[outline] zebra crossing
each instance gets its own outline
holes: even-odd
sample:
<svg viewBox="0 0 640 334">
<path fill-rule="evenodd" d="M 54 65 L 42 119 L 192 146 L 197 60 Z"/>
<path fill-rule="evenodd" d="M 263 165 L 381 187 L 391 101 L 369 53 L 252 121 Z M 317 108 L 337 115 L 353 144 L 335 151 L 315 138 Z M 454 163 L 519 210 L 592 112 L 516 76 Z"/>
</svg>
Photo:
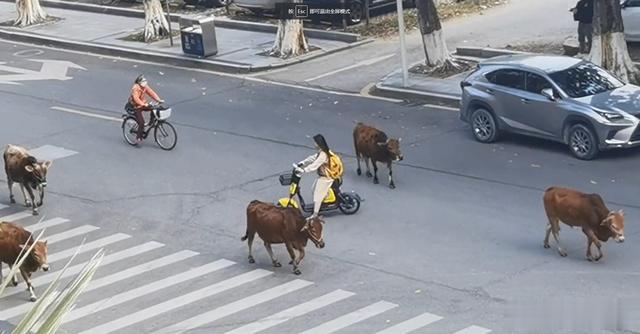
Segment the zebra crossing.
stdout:
<svg viewBox="0 0 640 334">
<path fill-rule="evenodd" d="M 165 326 L 146 329 L 142 332 L 157 334 L 189 333 L 206 328 L 206 333 L 249 334 L 265 332 L 278 327 L 292 333 L 294 331 L 286 325 L 320 310 L 333 318 L 322 323 L 308 323 L 307 328 L 295 330 L 301 334 L 326 334 L 345 331 L 403 306 L 382 300 L 362 306 L 357 305 L 345 312 L 332 312 L 332 307 L 357 297 L 356 293 L 340 289 L 327 291 L 319 284 L 290 275 L 279 277 L 269 270 L 249 268 L 226 259 L 206 260 L 196 252 L 189 250 L 171 250 L 163 244 L 155 241 L 139 240 L 134 236 L 123 233 L 115 233 L 104 236 L 96 235 L 101 231 L 98 226 L 77 224 L 66 218 L 53 218 L 29 225 L 31 213 L 27 210 L 4 215 L 0 220 L 16 222 L 32 232 L 48 229 L 45 238 L 50 246 L 49 263 L 53 263 L 52 272 L 35 274 L 32 282 L 39 292 L 55 279 L 57 263 L 68 260 L 75 252 L 80 240 L 87 239 L 77 256 L 89 255 L 101 248 L 108 250 L 97 275 L 80 298 L 77 305 L 64 320 L 63 327 L 68 332 L 83 334 L 130 333 L 140 332 L 140 328 L 170 315 L 174 321 Z M 7 289 L 0 299 L 0 319 L 15 323 L 28 312 L 33 303 L 26 301 L 23 288 Z M 441 316 L 425 312 L 376 330 L 378 334 L 402 334 L 429 330 L 430 325 L 447 320 Z M 221 321 L 260 307 L 268 308 L 268 314 L 258 313 L 251 320 L 239 322 L 232 328 L 217 325 Z M 314 296 L 283 305 L 277 301 L 314 286 Z M 475 325 L 461 329 L 453 334 L 488 334 L 491 330 Z M 62 277 L 69 278 L 81 271 L 87 262 L 79 262 L 69 267 Z M 179 291 L 152 303 L 139 302 L 161 294 L 166 291 Z M 121 284 L 137 278 L 143 278 L 138 287 Z M 13 208 L 0 203 L 0 215 Z M 185 270 L 174 269 L 188 261 L 191 265 Z M 154 259 L 147 261 L 135 261 L 146 254 Z M 111 265 L 120 265 L 124 269 L 108 271 Z M 230 292 L 241 295 L 228 301 Z M 250 287 L 259 287 L 259 292 L 252 293 Z M 149 275 L 160 270 L 164 275 Z M 210 301 L 222 297 L 219 304 Z M 121 247 L 124 242 L 132 245 L 128 247 Z M 126 313 L 118 311 L 126 308 Z"/>
</svg>

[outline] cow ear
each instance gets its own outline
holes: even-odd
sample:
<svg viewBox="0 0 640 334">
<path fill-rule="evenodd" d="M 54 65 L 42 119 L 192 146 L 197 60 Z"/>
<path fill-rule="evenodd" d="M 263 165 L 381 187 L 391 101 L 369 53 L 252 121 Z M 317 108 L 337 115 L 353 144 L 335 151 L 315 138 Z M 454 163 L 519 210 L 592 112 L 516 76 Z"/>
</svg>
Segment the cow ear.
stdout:
<svg viewBox="0 0 640 334">
<path fill-rule="evenodd" d="M 618 213 L 622 216 L 624 216 L 624 211 L 623 210 L 619 210 Z"/>
<path fill-rule="evenodd" d="M 25 168 L 26 171 L 30 173 L 33 173 L 34 169 L 31 165 L 26 165 Z"/>
<path fill-rule="evenodd" d="M 603 220 L 600 225 L 603 226 L 608 226 L 611 220 L 611 217 L 609 216 Z"/>
<path fill-rule="evenodd" d="M 52 163 L 52 162 L 53 161 L 50 160 L 46 161 L 43 163 L 44 167 L 48 169 L 49 168 L 51 167 Z"/>
<path fill-rule="evenodd" d="M 46 247 L 48 243 L 48 240 L 44 240 L 43 243 Z"/>
</svg>

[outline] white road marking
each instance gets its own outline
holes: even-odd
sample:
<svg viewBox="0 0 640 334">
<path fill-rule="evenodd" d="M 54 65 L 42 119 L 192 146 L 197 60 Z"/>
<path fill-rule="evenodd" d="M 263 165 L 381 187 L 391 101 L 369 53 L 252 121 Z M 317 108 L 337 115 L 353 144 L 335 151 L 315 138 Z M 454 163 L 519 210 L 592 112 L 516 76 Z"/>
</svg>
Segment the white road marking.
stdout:
<svg viewBox="0 0 640 334">
<path fill-rule="evenodd" d="M 129 278 L 154 269 L 181 261 L 187 258 L 192 257 L 199 254 L 191 251 L 183 251 L 144 264 L 136 267 L 130 268 L 124 271 L 104 277 L 91 282 L 84 291 L 86 293 L 100 288 Z M 32 303 L 29 302 L 0 312 L 0 319 L 9 319 L 23 314 L 29 311 L 33 305 Z M 73 314 L 68 314 L 65 318 L 64 323 L 69 322 Z M 92 309 L 87 313 L 92 313 Z M 77 309 L 72 312 L 76 313 Z"/>
<path fill-rule="evenodd" d="M 120 293 L 74 310 L 64 318 L 63 323 L 67 323 L 87 316 L 95 313 L 127 302 L 167 288 L 211 273 L 217 271 L 235 264 L 234 262 L 223 259 L 212 263 L 192 269 L 188 271 L 159 280 L 141 287 Z M 115 276 L 121 276 L 120 272 Z"/>
<path fill-rule="evenodd" d="M 52 244 L 64 240 L 83 235 L 88 233 L 99 229 L 100 228 L 95 226 L 89 225 L 85 225 L 69 230 L 56 234 L 48 236 L 43 236 L 43 241 L 46 240 L 50 244 Z"/>
<path fill-rule="evenodd" d="M 369 66 L 374 64 L 386 60 L 396 55 L 394 54 L 390 54 L 383 56 L 365 60 L 357 63 L 322 74 L 305 80 L 306 83 L 312 81 L 329 76 L 345 71 L 355 68 L 363 66 Z"/>
<path fill-rule="evenodd" d="M 9 206 L 2 204 L 0 204 L 0 210 L 7 208 Z"/>
<path fill-rule="evenodd" d="M 33 233 L 42 229 L 48 228 L 63 224 L 64 223 L 69 222 L 69 220 L 68 219 L 60 218 L 54 218 L 41 222 L 23 227 Z"/>
<path fill-rule="evenodd" d="M 0 70 L 15 74 L 6 74 L 0 75 L 0 83 L 15 84 L 16 81 L 27 81 L 50 80 L 58 80 L 65 81 L 73 78 L 66 75 L 69 68 L 84 70 L 86 69 L 69 61 L 37 59 L 29 59 L 30 61 L 42 63 L 40 70 L 36 71 L 20 68 L 5 65 L 0 66 Z"/>
<path fill-rule="evenodd" d="M 51 109 L 64 112 L 90 117 L 107 120 L 117 122 L 122 122 L 122 119 L 120 118 L 113 117 L 101 115 L 94 113 L 76 110 L 68 108 L 53 106 Z"/>
<path fill-rule="evenodd" d="M 491 330 L 479 326 L 475 326 L 475 325 L 466 328 L 455 333 L 453 334 L 486 334 L 491 332 Z"/>
<path fill-rule="evenodd" d="M 250 272 L 242 274 L 220 282 L 169 300 L 142 310 L 132 313 L 120 318 L 89 329 L 79 334 L 102 334 L 118 332 L 121 329 L 146 320 L 200 300 L 223 292 L 237 287 L 249 282 L 271 275 L 273 272 L 257 269 Z"/>
<path fill-rule="evenodd" d="M 313 284 L 312 282 L 296 279 L 253 295 L 222 306 L 173 325 L 154 332 L 153 334 L 158 334 L 181 333 L 209 324 L 215 321 L 241 311 L 269 301 L 289 293 L 296 291 Z"/>
<path fill-rule="evenodd" d="M 39 160 L 55 160 L 60 159 L 78 154 L 78 152 L 70 150 L 60 147 L 49 145 L 45 145 L 28 151 Z"/>
<path fill-rule="evenodd" d="M 252 334 L 260 332 L 288 321 L 292 319 L 309 313 L 316 310 L 327 306 L 355 295 L 355 293 L 350 292 L 339 289 L 304 303 L 297 305 L 285 310 L 235 329 L 224 334 Z"/>
<path fill-rule="evenodd" d="M 16 213 L 6 216 L 0 217 L 0 221 L 11 222 L 13 222 L 22 219 L 32 216 L 32 212 L 30 211 L 22 211 L 17 213 Z"/>
<path fill-rule="evenodd" d="M 84 244 L 78 254 L 78 255 L 94 250 L 99 249 L 114 243 L 130 238 L 131 236 L 121 233 L 116 234 L 112 235 Z M 49 255 L 48 258 L 49 263 L 51 263 L 64 259 L 71 257 L 76 251 L 77 246 L 69 249 Z"/>
<path fill-rule="evenodd" d="M 153 241 L 105 256 L 100 266 L 104 266 L 118 261 L 128 259 L 137 256 L 141 254 L 164 246 L 163 244 Z M 56 272 L 52 272 L 36 278 L 31 281 L 34 286 L 43 286 L 53 281 L 59 273 Z M 73 266 L 70 266 L 61 278 L 66 278 L 77 274 L 81 272 L 88 262 L 84 262 Z M 25 292 L 20 289 L 4 293 L 3 298 Z"/>
<path fill-rule="evenodd" d="M 384 330 L 378 332 L 375 334 L 406 334 L 428 325 L 444 318 L 430 313 L 424 313 L 420 315 L 405 321 L 392 326 Z"/>
<path fill-rule="evenodd" d="M 385 301 L 381 301 L 347 314 L 335 319 L 303 332 L 300 334 L 330 334 L 367 319 L 399 306 Z"/>
</svg>

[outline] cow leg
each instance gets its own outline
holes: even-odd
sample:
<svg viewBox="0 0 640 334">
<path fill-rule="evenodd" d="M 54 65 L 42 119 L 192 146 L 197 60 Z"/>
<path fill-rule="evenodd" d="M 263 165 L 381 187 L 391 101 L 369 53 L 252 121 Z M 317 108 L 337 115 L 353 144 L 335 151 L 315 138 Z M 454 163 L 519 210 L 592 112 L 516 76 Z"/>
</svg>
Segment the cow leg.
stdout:
<svg viewBox="0 0 640 334">
<path fill-rule="evenodd" d="M 255 232 L 251 231 L 247 231 L 247 235 L 246 235 L 248 246 L 248 253 L 249 251 L 248 259 L 249 263 L 255 263 L 255 260 L 253 256 L 252 255 L 252 244 L 255 236 Z"/>
<path fill-rule="evenodd" d="M 362 174 L 361 165 L 361 157 L 360 153 L 359 153 L 356 148 L 357 169 L 357 175 L 361 175 Z"/>
<path fill-rule="evenodd" d="M 583 229 L 583 231 L 587 236 L 588 247 L 587 252 L 587 259 L 590 261 L 599 261 L 603 256 L 603 254 L 601 248 L 601 243 L 598 239 L 593 230 L 589 229 Z M 597 257 L 593 257 L 591 251 L 591 244 L 595 244 L 598 250 L 598 255 Z"/>
<path fill-rule="evenodd" d="M 25 206 L 27 207 L 31 206 L 31 204 L 27 196 L 27 193 L 25 192 L 25 188 L 23 184 L 21 182 L 20 184 L 20 188 L 22 192 L 24 200 Z"/>
<path fill-rule="evenodd" d="M 270 243 L 264 242 L 265 247 L 272 261 L 273 266 L 276 267 L 281 267 L 281 264 L 274 255 L 272 249 L 271 245 Z"/>
<path fill-rule="evenodd" d="M 374 171 L 374 175 L 373 182 L 374 184 L 378 184 L 379 182 L 377 175 L 378 168 L 377 167 L 377 163 L 376 161 L 372 159 L 372 163 Z"/>
<path fill-rule="evenodd" d="M 9 178 L 11 177 L 7 176 L 7 181 L 9 190 L 10 198 L 10 202 L 11 204 L 15 204 L 16 203 L 15 198 L 13 194 L 13 181 Z"/>
<path fill-rule="evenodd" d="M 40 185 L 38 186 L 39 196 L 39 204 L 38 202 L 37 206 L 40 207 L 43 205 L 44 192 L 44 188 Z"/>
<path fill-rule="evenodd" d="M 305 250 L 304 246 L 302 246 L 297 248 L 299 253 L 297 260 L 297 265 L 300 265 L 305 256 Z"/>
<path fill-rule="evenodd" d="M 372 177 L 373 175 L 371 173 L 369 163 L 370 158 L 366 156 L 363 156 L 363 160 L 365 161 L 366 169 L 367 169 L 366 174 L 367 177 Z"/>
<path fill-rule="evenodd" d="M 29 186 L 26 187 L 29 196 L 31 200 L 32 212 L 33 215 L 38 215 L 38 209 L 34 193 L 33 194 L 33 189 Z"/>
<path fill-rule="evenodd" d="M 567 252 L 562 248 L 559 239 L 559 229 L 560 231 L 559 221 L 557 218 L 553 218 L 549 217 L 550 227 L 553 234 L 554 239 L 557 245 L 558 252 L 560 256 L 565 257 L 567 256 Z"/>
<path fill-rule="evenodd" d="M 295 251 L 291 243 L 285 243 L 287 249 L 290 255 L 293 266 L 293 272 L 295 275 L 299 275 L 302 273 L 301 272 L 298 267 L 298 263 L 296 260 L 296 256 Z"/>
<path fill-rule="evenodd" d="M 11 282 L 14 287 L 18 285 L 18 273 L 17 273 L 12 277 L 11 278 Z M 13 269 L 13 265 L 9 265 L 9 269 L 11 270 Z"/>
<path fill-rule="evenodd" d="M 31 302 L 35 302 L 37 299 L 33 287 L 31 283 L 31 279 L 30 278 L 31 274 L 27 273 L 23 270 L 21 269 L 20 271 L 25 282 L 27 286 L 27 289 L 29 293 L 29 298 Z"/>
<path fill-rule="evenodd" d="M 389 186 L 391 189 L 395 189 L 395 185 L 393 179 L 392 166 L 392 162 L 388 162 L 389 176 Z"/>
</svg>

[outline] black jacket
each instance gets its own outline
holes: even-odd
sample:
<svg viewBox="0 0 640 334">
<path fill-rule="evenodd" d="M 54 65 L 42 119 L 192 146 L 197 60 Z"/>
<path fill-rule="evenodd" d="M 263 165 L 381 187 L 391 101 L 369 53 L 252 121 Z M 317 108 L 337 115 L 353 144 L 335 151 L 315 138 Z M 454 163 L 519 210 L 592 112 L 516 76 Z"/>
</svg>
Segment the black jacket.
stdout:
<svg viewBox="0 0 640 334">
<path fill-rule="evenodd" d="M 593 4 L 593 0 L 580 0 L 576 6 L 576 11 L 574 14 L 574 20 L 582 23 L 591 24 L 592 22 L 594 11 Z"/>
</svg>

